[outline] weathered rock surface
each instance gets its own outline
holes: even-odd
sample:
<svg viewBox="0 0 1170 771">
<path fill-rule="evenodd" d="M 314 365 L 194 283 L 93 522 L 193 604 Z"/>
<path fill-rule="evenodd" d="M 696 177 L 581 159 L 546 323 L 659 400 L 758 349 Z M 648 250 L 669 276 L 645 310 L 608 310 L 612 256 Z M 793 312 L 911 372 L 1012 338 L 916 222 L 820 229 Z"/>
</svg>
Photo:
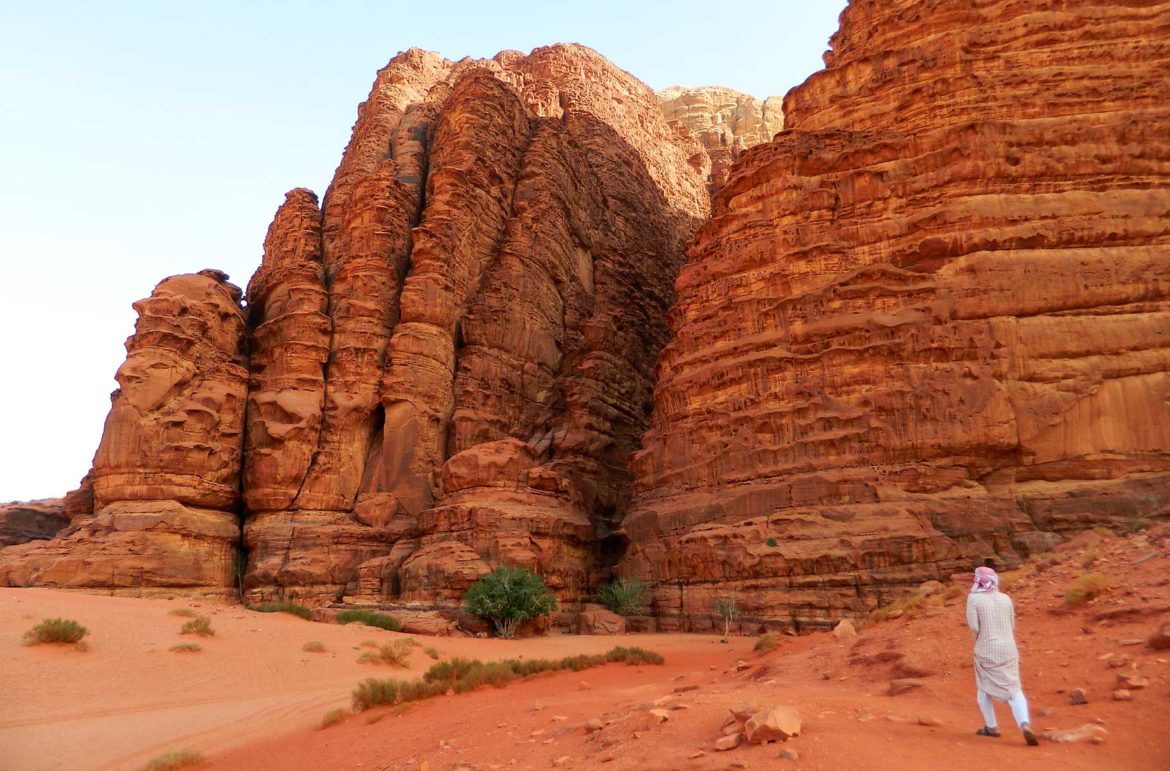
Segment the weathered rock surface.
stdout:
<svg viewBox="0 0 1170 771">
<path fill-rule="evenodd" d="M 65 512 L 64 499 L 58 498 L 0 504 L 0 547 L 51 538 L 70 522 Z"/>
<path fill-rule="evenodd" d="M 661 628 L 708 628 L 715 596 L 735 589 L 745 619 L 827 627 L 838 617 L 862 615 L 884 596 L 948 575 L 992 554 L 1008 565 L 1066 531 L 1170 514 L 1170 141 L 1170 2 L 1121 5 L 1100 0 L 1077 0 L 1048 11 L 1011 0 L 962 5 L 923 0 L 896 3 L 856 0 L 845 11 L 825 69 L 784 99 L 785 131 L 773 142 L 744 152 L 716 199 L 716 212 L 690 245 L 671 319 L 674 336 L 661 357 L 651 427 L 634 462 L 636 499 L 622 529 L 630 544 L 620 572 L 657 582 L 653 606 Z"/>
<path fill-rule="evenodd" d="M 756 744 L 773 741 L 785 741 L 800 734 L 802 726 L 802 720 L 798 710 L 794 706 L 784 705 L 767 708 L 757 713 L 748 719 L 745 724 L 745 736 L 749 743 Z"/>
<path fill-rule="evenodd" d="M 241 292 L 219 271 L 207 270 L 198 274 L 174 276 L 161 282 L 149 298 L 134 304 L 139 316 L 134 335 L 126 342 L 128 357 L 116 375 L 120 388 L 115 393 L 92 471 L 65 503 L 72 522 L 53 539 L 5 548 L 0 556 L 0 585 L 41 585 L 74 588 L 101 588 L 141 594 L 171 586 L 202 594 L 228 595 L 236 583 L 235 548 L 241 536 L 237 514 L 243 446 L 244 410 L 248 379 Z"/>
<path fill-rule="evenodd" d="M 577 634 L 603 634 L 607 635 L 616 634 L 626 634 L 626 619 L 622 616 L 613 612 L 603 606 L 594 604 L 586 604 L 577 618 Z"/>
<path fill-rule="evenodd" d="M 731 167 L 742 152 L 753 146 L 770 141 L 784 127 L 782 97 L 774 96 L 761 100 L 728 88 L 713 86 L 695 88 L 677 86 L 658 91 L 663 113 L 671 126 L 680 126 L 700 142 L 710 160 L 711 189 L 714 194 L 727 180 Z"/>
<path fill-rule="evenodd" d="M 378 74 L 332 182 L 321 202 L 306 189 L 289 191 L 266 236 L 262 264 L 248 285 L 246 315 L 234 293 L 212 275 L 169 278 L 144 302 L 92 475 L 93 502 L 61 543 L 22 555 L 13 581 L 100 586 L 103 569 L 84 579 L 67 575 L 65 566 L 132 551 L 141 539 L 152 539 L 150 555 L 168 553 L 160 534 L 106 529 L 125 503 L 151 502 L 157 511 L 223 512 L 226 522 L 243 522 L 248 600 L 283 595 L 316 604 L 348 597 L 360 602 L 457 604 L 467 586 L 500 563 L 535 567 L 563 600 L 588 592 L 616 555 L 602 552 L 630 497 L 629 459 L 648 423 L 654 364 L 668 334 L 665 318 L 686 241 L 709 212 L 709 161 L 695 137 L 668 124 L 653 91 L 588 48 L 562 45 L 458 63 L 415 49 L 399 54 Z M 235 543 L 237 534 L 194 532 L 191 517 L 170 518 L 164 528 L 207 561 L 196 575 L 188 564 L 161 569 L 154 583 L 202 584 L 218 573 L 219 552 Z"/>
</svg>

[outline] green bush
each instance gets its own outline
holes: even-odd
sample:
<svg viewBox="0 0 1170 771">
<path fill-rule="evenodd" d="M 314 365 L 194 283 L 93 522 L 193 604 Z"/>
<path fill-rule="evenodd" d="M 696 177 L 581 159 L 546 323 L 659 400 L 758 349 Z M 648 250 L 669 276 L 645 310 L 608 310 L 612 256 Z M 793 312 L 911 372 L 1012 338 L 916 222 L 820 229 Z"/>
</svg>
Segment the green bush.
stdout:
<svg viewBox="0 0 1170 771">
<path fill-rule="evenodd" d="M 1102 594 L 1111 588 L 1111 580 L 1105 575 L 1098 573 L 1091 573 L 1080 576 L 1066 592 L 1065 601 L 1069 607 L 1077 607 Z"/>
<path fill-rule="evenodd" d="M 732 621 L 740 616 L 740 610 L 737 603 L 735 591 L 728 595 L 716 597 L 714 603 L 716 612 L 721 616 L 724 622 L 724 633 L 722 639 L 723 642 L 727 642 L 730 634 L 730 625 Z"/>
<path fill-rule="evenodd" d="M 181 629 L 181 634 L 193 634 L 201 636 L 213 636 L 215 633 L 211 626 L 209 619 L 203 616 L 197 616 L 197 617 L 185 623 Z"/>
<path fill-rule="evenodd" d="M 766 539 L 766 545 L 771 548 L 776 548 L 778 545 L 778 540 L 774 537 L 770 537 Z"/>
<path fill-rule="evenodd" d="M 59 618 L 53 618 L 42 621 L 25 634 L 26 643 L 30 645 L 41 644 L 72 644 L 80 642 L 88 633 L 87 629 L 76 621 Z"/>
<path fill-rule="evenodd" d="M 512 568 L 504 566 L 482 577 L 469 588 L 464 597 L 465 605 L 468 612 L 492 622 L 500 637 L 511 639 L 520 623 L 537 616 L 548 615 L 557 608 L 556 600 L 542 579 L 528 568 Z"/>
<path fill-rule="evenodd" d="M 636 615 L 644 613 L 647 608 L 649 596 L 649 585 L 645 582 L 635 579 L 618 578 L 611 582 L 601 587 L 597 593 L 598 600 L 613 612 L 622 615 Z"/>
<path fill-rule="evenodd" d="M 557 659 L 510 659 L 486 662 L 475 659 L 455 658 L 432 665 L 420 680 L 409 681 L 366 679 L 353 691 L 353 705 L 355 710 L 364 710 L 376 705 L 404 703 L 433 697 L 451 690 L 457 693 L 467 692 L 486 685 L 502 687 L 508 683 L 542 673 L 563 670 L 579 671 L 586 668 L 620 662 L 628 665 L 663 664 L 664 658 L 655 652 L 635 647 L 616 647 L 603 654 L 578 655 Z"/>
<path fill-rule="evenodd" d="M 337 614 L 337 620 L 338 624 L 360 623 L 369 626 L 397 632 L 401 630 L 402 626 L 400 622 L 392 616 L 368 610 L 345 610 Z"/>
<path fill-rule="evenodd" d="M 326 651 L 326 648 L 322 642 L 318 641 L 310 641 L 303 644 L 302 650 L 306 652 L 321 653 Z"/>
<path fill-rule="evenodd" d="M 436 648 L 429 646 L 423 648 L 423 653 L 435 660 L 438 660 L 440 657 L 440 653 Z"/>
<path fill-rule="evenodd" d="M 281 600 L 273 602 L 266 603 L 250 608 L 252 610 L 265 613 L 281 612 L 291 614 L 307 620 L 312 620 L 313 614 L 311 609 L 303 605 L 298 604 L 289 600 Z"/>
</svg>

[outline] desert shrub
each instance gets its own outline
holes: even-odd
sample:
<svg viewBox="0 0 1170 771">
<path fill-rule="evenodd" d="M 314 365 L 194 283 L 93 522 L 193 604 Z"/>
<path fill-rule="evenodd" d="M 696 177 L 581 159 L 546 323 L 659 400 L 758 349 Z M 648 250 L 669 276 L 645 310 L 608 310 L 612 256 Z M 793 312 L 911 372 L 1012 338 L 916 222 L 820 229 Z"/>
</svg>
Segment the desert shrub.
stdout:
<svg viewBox="0 0 1170 771">
<path fill-rule="evenodd" d="M 368 610 L 344 610 L 337 615 L 337 620 L 339 624 L 359 623 L 369 626 L 397 632 L 401 630 L 401 623 L 394 617 L 384 614 Z"/>
<path fill-rule="evenodd" d="M 423 648 L 423 653 L 431 658 L 436 660 L 440 658 L 440 653 L 436 648 L 429 646 Z"/>
<path fill-rule="evenodd" d="M 778 545 L 778 540 L 774 537 L 770 537 L 766 539 L 766 545 L 771 548 L 776 548 Z"/>
<path fill-rule="evenodd" d="M 942 593 L 942 597 L 944 601 L 951 600 L 961 596 L 967 592 L 964 586 L 952 583 L 948 585 Z"/>
<path fill-rule="evenodd" d="M 196 617 L 198 614 L 193 610 L 189 608 L 177 608 L 169 611 L 168 615 L 180 617 Z"/>
<path fill-rule="evenodd" d="M 405 669 L 412 648 L 406 640 L 394 640 L 380 645 L 374 650 L 362 654 L 357 660 L 362 663 L 372 663 L 389 665 Z"/>
<path fill-rule="evenodd" d="M 69 619 L 53 618 L 44 620 L 28 631 L 25 636 L 26 644 L 32 645 L 41 644 L 77 644 L 88 634 L 88 630 L 78 622 Z"/>
<path fill-rule="evenodd" d="M 1055 553 L 1045 553 L 1043 554 L 1035 555 L 1030 559 L 1034 560 L 1035 569 L 1037 573 L 1041 573 L 1061 563 L 1063 556 Z"/>
<path fill-rule="evenodd" d="M 1095 526 L 1091 531 L 1105 539 L 1110 539 L 1115 537 L 1115 533 L 1110 528 L 1103 526 Z"/>
<path fill-rule="evenodd" d="M 191 750 L 174 750 L 153 759 L 146 765 L 142 767 L 139 771 L 173 771 L 181 768 L 206 765 L 208 761 L 202 754 Z"/>
<path fill-rule="evenodd" d="M 589 667 L 618 662 L 630 665 L 652 664 L 659 665 L 664 663 L 663 657 L 655 652 L 636 647 L 618 647 L 602 654 L 582 654 L 557 660 L 547 659 L 509 659 L 485 662 L 477 659 L 454 658 L 433 664 L 421 679 L 411 681 L 366 679 L 353 692 L 353 709 L 361 711 L 380 704 L 401 704 L 433 697 L 451 690 L 457 693 L 464 693 L 486 685 L 502 687 L 508 683 L 546 672 L 561 670 L 579 671 Z"/>
<path fill-rule="evenodd" d="M 1152 524 L 1151 520 L 1147 518 L 1140 518 L 1134 521 L 1133 521 L 1130 527 L 1131 532 L 1139 532 L 1150 528 Z"/>
<path fill-rule="evenodd" d="M 306 652 L 321 653 L 326 651 L 324 644 L 319 641 L 309 641 L 302 646 L 302 650 Z"/>
<path fill-rule="evenodd" d="M 775 649 L 779 644 L 781 638 L 779 634 L 774 632 L 770 632 L 761 636 L 757 641 L 754 647 L 754 651 L 758 654 L 762 655 Z"/>
<path fill-rule="evenodd" d="M 1010 571 L 1012 572 L 1001 573 L 1000 576 L 999 590 L 1003 592 L 1009 592 L 1020 578 L 1021 577 L 1019 571 Z"/>
<path fill-rule="evenodd" d="M 266 603 L 250 608 L 252 610 L 266 613 L 281 612 L 291 614 L 307 620 L 312 620 L 313 614 L 311 609 L 303 605 L 298 604 L 289 600 L 281 600 L 273 602 Z"/>
<path fill-rule="evenodd" d="M 341 708 L 336 708 L 326 713 L 323 717 L 321 725 L 322 729 L 330 727 L 343 721 L 345 717 L 350 713 L 346 710 Z"/>
<path fill-rule="evenodd" d="M 717 613 L 724 620 L 724 632 L 722 641 L 727 642 L 730 632 L 730 623 L 741 614 L 738 606 L 736 597 L 734 592 L 728 595 L 716 597 L 715 602 L 715 609 Z"/>
<path fill-rule="evenodd" d="M 482 577 L 467 590 L 464 599 L 467 611 L 492 623 L 500 637 L 511 639 L 520 623 L 537 616 L 548 615 L 557 608 L 556 600 L 543 580 L 530 569 L 503 566 Z"/>
<path fill-rule="evenodd" d="M 1066 592 L 1065 601 L 1069 607 L 1076 607 L 1083 604 L 1107 591 L 1111 586 L 1111 580 L 1106 576 L 1099 573 L 1089 573 L 1079 577 Z"/>
<path fill-rule="evenodd" d="M 169 651 L 183 653 L 193 653 L 202 651 L 201 645 L 194 643 L 181 643 L 170 647 Z"/>
<path fill-rule="evenodd" d="M 185 623 L 181 629 L 181 634 L 193 634 L 201 636 L 213 636 L 215 633 L 208 618 L 203 616 L 197 616 L 197 617 Z"/>
<path fill-rule="evenodd" d="M 614 581 L 599 588 L 597 594 L 598 600 L 610 610 L 620 615 L 636 615 L 646 612 L 649 596 L 649 584 L 637 579 L 616 578 Z"/>
</svg>

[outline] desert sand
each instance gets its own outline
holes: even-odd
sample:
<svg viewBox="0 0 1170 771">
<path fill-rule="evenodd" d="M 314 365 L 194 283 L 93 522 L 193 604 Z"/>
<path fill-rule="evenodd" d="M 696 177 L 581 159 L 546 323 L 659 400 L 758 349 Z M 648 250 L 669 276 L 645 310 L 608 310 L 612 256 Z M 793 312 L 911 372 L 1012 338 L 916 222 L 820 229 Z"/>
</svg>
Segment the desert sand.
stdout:
<svg viewBox="0 0 1170 771">
<path fill-rule="evenodd" d="M 114 597 L 40 589 L 0 589 L 0 673 L 6 708 L 0 721 L 0 767 L 10 771 L 50 769 L 135 769 L 171 749 L 200 751 L 215 769 L 377 769 L 536 768 L 691 769 L 788 767 L 815 770 L 875 768 L 893 762 L 901 769 L 1129 769 L 1165 769 L 1170 733 L 1170 651 L 1151 649 L 1145 640 L 1170 618 L 1170 525 L 1146 533 L 1121 539 L 1089 532 L 1059 548 L 1047 561 L 1008 574 L 1017 608 L 1024 683 L 1039 731 L 1101 725 L 1103 741 L 1025 747 L 1004 705 L 999 710 L 1003 739 L 978 738 L 969 635 L 962 618 L 966 584 L 963 576 L 899 618 L 865 625 L 856 640 L 839 640 L 829 632 L 782 638 L 777 648 L 762 655 L 752 651 L 757 638 L 733 636 L 727 645 L 710 635 L 549 636 L 516 641 L 464 638 L 415 638 L 445 657 L 554 657 L 633 644 L 663 653 L 665 666 L 609 665 L 576 673 L 564 672 L 397 708 L 376 708 L 321 729 L 324 713 L 349 706 L 353 686 L 366 677 L 418 676 L 435 662 L 416 647 L 405 671 L 356 661 L 366 643 L 405 636 L 358 625 L 339 626 L 202 601 Z M 784 743 L 713 750 L 729 708 L 751 701 L 796 706 L 804 721 L 802 734 Z M 88 648 L 22 645 L 23 632 L 47 617 L 75 618 L 89 628 Z M 1063 597 L 1071 581 L 1088 570 L 1108 575 L 1116 588 L 1079 608 L 1067 609 Z M 178 634 L 184 619 L 169 612 L 188 607 L 210 618 L 216 635 L 197 639 Z M 1127 702 L 1113 699 L 1119 672 L 1148 680 Z M 890 680 L 910 675 L 922 685 L 900 695 L 888 696 Z M 181 642 L 198 642 L 202 651 L 182 654 L 168 649 Z M 1085 688 L 1089 704 L 1069 705 L 1073 688 Z M 323 642 L 325 653 L 304 652 L 304 643 Z M 603 730 L 588 734 L 585 723 L 602 720 Z M 657 706 L 668 711 L 664 723 L 648 712 Z M 797 760 L 779 760 L 782 749 L 796 750 Z"/>
</svg>

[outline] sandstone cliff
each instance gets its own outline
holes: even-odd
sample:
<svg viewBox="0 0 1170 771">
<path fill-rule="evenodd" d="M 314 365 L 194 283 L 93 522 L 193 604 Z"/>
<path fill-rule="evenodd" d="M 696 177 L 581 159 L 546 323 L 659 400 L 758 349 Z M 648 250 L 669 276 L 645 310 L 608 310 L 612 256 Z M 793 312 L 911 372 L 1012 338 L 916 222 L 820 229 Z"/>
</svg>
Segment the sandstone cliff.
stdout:
<svg viewBox="0 0 1170 771">
<path fill-rule="evenodd" d="M 58 498 L 0 504 L 0 547 L 12 545 L 51 538 L 68 523 L 63 499 Z"/>
<path fill-rule="evenodd" d="M 630 545 L 619 571 L 656 581 L 655 609 L 664 628 L 709 626 L 714 596 L 735 592 L 746 619 L 758 625 L 827 624 L 843 615 L 861 615 L 883 596 L 995 554 L 1009 564 L 1076 528 L 1170 515 L 1170 72 L 1170 4 L 1071 0 L 1051 9 L 1012 0 L 957 5 L 936 0 L 854 0 L 845 12 L 825 68 L 784 99 L 785 131 L 774 142 L 745 152 L 716 200 L 716 213 L 691 242 L 671 318 L 673 336 L 660 361 L 651 428 L 634 462 L 636 498 L 622 530 Z"/>
<path fill-rule="evenodd" d="M 598 579 L 602 546 L 630 498 L 629 459 L 648 423 L 654 362 L 668 336 L 665 318 L 686 241 L 709 213 L 709 160 L 695 137 L 667 124 L 653 91 L 587 48 L 562 45 L 456 63 L 417 49 L 401 53 L 379 72 L 324 199 L 300 188 L 288 193 L 265 238 L 262 265 L 248 284 L 246 308 L 224 277 L 213 274 L 169 278 L 143 303 L 90 481 L 93 498 L 58 539 L 0 554 L 0 582 L 144 591 L 163 586 L 215 594 L 235 587 L 237 559 L 247 559 L 243 585 L 249 600 L 281 595 L 317 602 L 339 599 L 457 601 L 467 585 L 499 562 L 536 567 L 564 599 L 575 597 Z"/>
<path fill-rule="evenodd" d="M 732 89 L 712 86 L 695 88 L 675 86 L 657 92 L 663 113 L 670 124 L 681 128 L 699 140 L 711 161 L 711 188 L 713 193 L 726 182 L 731 168 L 742 152 L 750 147 L 770 141 L 784 126 L 783 111 L 780 96 L 771 96 L 761 101 Z"/>
</svg>

